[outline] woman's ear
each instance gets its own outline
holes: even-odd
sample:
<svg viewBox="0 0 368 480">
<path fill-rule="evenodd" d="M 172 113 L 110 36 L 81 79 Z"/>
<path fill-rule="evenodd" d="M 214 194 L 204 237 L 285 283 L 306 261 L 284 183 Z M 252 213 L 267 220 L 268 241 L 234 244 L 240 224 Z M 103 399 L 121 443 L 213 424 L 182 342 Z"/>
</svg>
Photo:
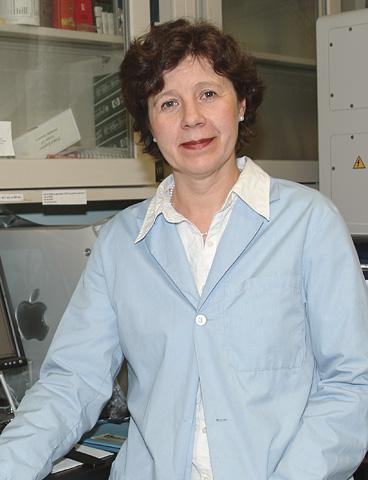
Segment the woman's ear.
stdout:
<svg viewBox="0 0 368 480">
<path fill-rule="evenodd" d="M 242 119 L 239 121 L 243 121 L 245 116 L 246 108 L 246 101 L 244 98 L 239 104 L 239 119 Z"/>
</svg>

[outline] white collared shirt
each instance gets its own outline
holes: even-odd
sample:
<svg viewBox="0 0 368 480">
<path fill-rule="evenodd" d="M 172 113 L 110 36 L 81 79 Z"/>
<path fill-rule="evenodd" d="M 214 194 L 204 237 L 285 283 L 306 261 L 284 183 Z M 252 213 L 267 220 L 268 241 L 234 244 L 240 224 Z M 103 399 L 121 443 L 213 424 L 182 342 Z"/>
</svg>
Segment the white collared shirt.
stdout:
<svg viewBox="0 0 368 480">
<path fill-rule="evenodd" d="M 245 156 L 237 159 L 237 164 L 241 174 L 228 195 L 221 210 L 225 208 L 230 198 L 235 194 L 239 197 L 254 210 L 269 221 L 269 203 L 270 177 L 249 158 Z M 170 175 L 162 181 L 150 203 L 143 223 L 135 242 L 136 243 L 143 239 L 152 227 L 157 217 L 162 214 L 166 220 L 171 223 L 179 223 L 188 220 L 174 209 L 171 204 L 170 197 L 170 191 L 174 183 L 174 175 Z"/>
<path fill-rule="evenodd" d="M 149 231 L 153 225 L 158 215 L 162 214 L 166 221 L 177 224 L 177 228 L 186 253 L 187 258 L 190 264 L 199 295 L 201 295 L 218 246 L 229 219 L 237 197 L 244 201 L 252 208 L 269 220 L 269 205 L 270 177 L 250 159 L 245 156 L 237 160 L 238 167 L 241 173 L 237 181 L 230 191 L 221 209 L 214 215 L 205 240 L 197 227 L 182 215 L 175 210 L 171 203 L 171 193 L 175 178 L 171 174 L 160 185 L 148 208 L 143 224 L 136 241 L 140 241 Z M 207 430 L 200 384 L 197 395 L 196 422 L 193 450 L 192 471 L 192 480 L 209 480 L 213 479 L 207 436 Z"/>
</svg>

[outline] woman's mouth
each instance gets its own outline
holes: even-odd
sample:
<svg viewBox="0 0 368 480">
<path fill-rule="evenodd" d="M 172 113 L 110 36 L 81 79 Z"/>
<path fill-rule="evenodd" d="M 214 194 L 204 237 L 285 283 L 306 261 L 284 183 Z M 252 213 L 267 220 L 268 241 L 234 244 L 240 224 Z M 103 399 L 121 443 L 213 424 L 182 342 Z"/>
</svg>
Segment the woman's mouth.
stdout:
<svg viewBox="0 0 368 480">
<path fill-rule="evenodd" d="M 191 150 L 200 150 L 208 146 L 214 139 L 214 137 L 210 137 L 212 138 L 205 138 L 198 140 L 194 140 L 187 142 L 182 143 L 181 146 L 184 148 Z"/>
</svg>

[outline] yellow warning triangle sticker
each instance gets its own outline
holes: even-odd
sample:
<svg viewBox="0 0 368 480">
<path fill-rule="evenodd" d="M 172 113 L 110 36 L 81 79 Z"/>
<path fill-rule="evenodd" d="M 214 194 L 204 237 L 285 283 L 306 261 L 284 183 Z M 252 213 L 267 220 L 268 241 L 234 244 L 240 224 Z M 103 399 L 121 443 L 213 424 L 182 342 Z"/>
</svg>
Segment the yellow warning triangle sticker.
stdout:
<svg viewBox="0 0 368 480">
<path fill-rule="evenodd" d="M 353 166 L 353 169 L 364 169 L 367 167 L 360 156 L 358 156 Z"/>
</svg>

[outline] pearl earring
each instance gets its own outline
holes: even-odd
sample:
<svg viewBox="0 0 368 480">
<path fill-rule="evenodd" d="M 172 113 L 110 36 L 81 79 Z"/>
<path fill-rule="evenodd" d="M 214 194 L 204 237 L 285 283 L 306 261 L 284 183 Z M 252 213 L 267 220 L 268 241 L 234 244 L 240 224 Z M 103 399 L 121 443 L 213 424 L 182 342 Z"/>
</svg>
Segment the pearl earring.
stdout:
<svg viewBox="0 0 368 480">
<path fill-rule="evenodd" d="M 244 121 L 244 116 L 242 116 L 244 115 L 240 116 L 239 121 L 240 122 Z"/>
<path fill-rule="evenodd" d="M 153 142 L 156 143 L 157 143 L 157 140 L 154 136 L 153 138 Z"/>
</svg>

